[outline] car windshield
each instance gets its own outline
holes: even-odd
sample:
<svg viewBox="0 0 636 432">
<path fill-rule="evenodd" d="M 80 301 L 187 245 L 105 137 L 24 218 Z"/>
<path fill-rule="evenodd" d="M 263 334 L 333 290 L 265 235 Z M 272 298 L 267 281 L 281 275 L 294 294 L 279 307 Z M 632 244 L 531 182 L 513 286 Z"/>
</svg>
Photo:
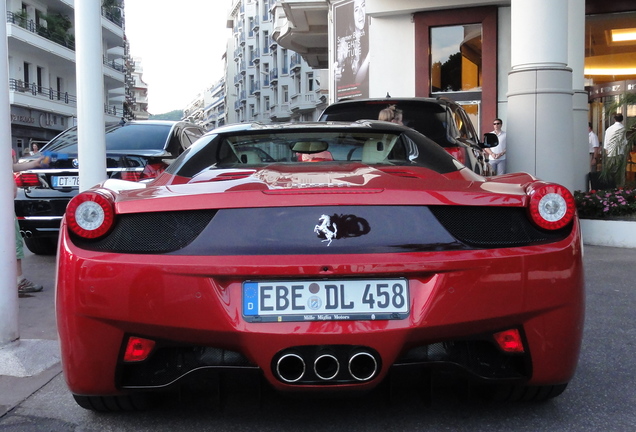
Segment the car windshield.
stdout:
<svg viewBox="0 0 636 432">
<path fill-rule="evenodd" d="M 423 134 L 444 147 L 449 140 L 448 135 L 455 138 L 459 136 L 453 122 L 448 119 L 449 114 L 443 105 L 424 101 L 400 101 L 396 100 L 394 104 L 387 101 L 374 101 L 350 103 L 346 102 L 329 106 L 324 112 L 320 121 L 353 121 L 366 119 L 371 120 L 377 120 L 381 111 L 391 105 L 401 111 L 403 124 Z"/>
<path fill-rule="evenodd" d="M 453 159 L 436 144 L 422 136 L 414 133 L 410 136 L 402 131 L 383 132 L 360 128 L 353 128 L 337 130 L 327 128 L 314 131 L 284 130 L 270 130 L 261 132 L 257 130 L 209 135 L 196 143 L 171 165 L 168 172 L 185 177 L 192 177 L 205 169 L 214 168 L 229 168 L 248 165 L 358 162 L 370 165 L 380 164 L 397 165 L 418 165 L 425 166 L 439 172 L 456 171 L 457 167 Z"/>
<path fill-rule="evenodd" d="M 155 150 L 163 150 L 166 145 L 168 136 L 172 126 L 171 124 L 134 124 L 118 125 L 106 125 L 106 151 Z M 42 148 L 42 152 L 47 151 L 58 153 L 69 153 L 74 154 L 78 153 L 77 126 L 64 132 L 55 138 Z"/>
</svg>

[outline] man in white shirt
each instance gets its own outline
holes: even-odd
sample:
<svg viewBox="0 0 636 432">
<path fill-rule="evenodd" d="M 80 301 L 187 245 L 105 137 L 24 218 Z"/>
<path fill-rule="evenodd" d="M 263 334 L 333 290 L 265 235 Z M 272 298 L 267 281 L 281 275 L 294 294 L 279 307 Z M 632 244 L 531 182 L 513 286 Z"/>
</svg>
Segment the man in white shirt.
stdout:
<svg viewBox="0 0 636 432">
<path fill-rule="evenodd" d="M 491 132 L 497 135 L 499 142 L 498 146 L 484 150 L 489 154 L 489 163 L 491 166 L 493 174 L 498 175 L 506 173 L 506 132 L 502 130 L 502 120 L 498 118 L 493 121 L 494 130 Z"/>
<path fill-rule="evenodd" d="M 606 129 L 603 143 L 607 158 L 607 168 L 615 177 L 617 186 L 623 186 L 625 182 L 625 152 L 627 145 L 626 133 L 624 125 L 622 124 L 624 117 L 619 113 L 614 115 L 614 123 Z"/>
<path fill-rule="evenodd" d="M 597 172 L 597 166 L 599 154 L 600 146 L 597 134 L 593 130 L 592 124 L 590 121 L 588 124 L 589 152 L 590 158 L 590 172 Z"/>
</svg>

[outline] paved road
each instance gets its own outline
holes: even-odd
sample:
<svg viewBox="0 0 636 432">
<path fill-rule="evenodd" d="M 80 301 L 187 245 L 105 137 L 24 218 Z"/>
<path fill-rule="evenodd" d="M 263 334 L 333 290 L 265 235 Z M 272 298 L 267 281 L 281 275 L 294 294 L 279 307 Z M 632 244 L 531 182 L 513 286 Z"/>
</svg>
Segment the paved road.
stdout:
<svg viewBox="0 0 636 432">
<path fill-rule="evenodd" d="M 204 394 L 174 396 L 163 401 L 160 408 L 149 412 L 100 415 L 79 408 L 68 393 L 57 365 L 34 377 L 10 379 L 0 376 L 0 396 L 17 392 L 27 392 L 26 399 L 0 417 L 0 432 L 29 431 L 150 431 L 155 432 L 180 430 L 197 431 L 341 431 L 490 431 L 636 431 L 636 392 L 634 384 L 636 372 L 634 307 L 636 300 L 635 274 L 636 250 L 586 246 L 587 311 L 585 337 L 577 374 L 564 394 L 552 401 L 541 404 L 495 404 L 473 399 L 466 399 L 458 388 L 447 386 L 437 388 L 438 392 L 430 405 L 418 399 L 406 399 L 398 403 L 388 403 L 384 391 L 347 399 L 326 399 L 312 400 L 284 397 L 266 392 L 261 401 L 253 394 L 232 393 L 221 404 Z M 47 290 L 32 297 L 20 299 L 21 338 L 55 339 L 53 315 L 53 288 L 54 262 L 52 258 L 29 256 L 25 261 L 26 267 L 38 282 L 45 283 Z"/>
</svg>

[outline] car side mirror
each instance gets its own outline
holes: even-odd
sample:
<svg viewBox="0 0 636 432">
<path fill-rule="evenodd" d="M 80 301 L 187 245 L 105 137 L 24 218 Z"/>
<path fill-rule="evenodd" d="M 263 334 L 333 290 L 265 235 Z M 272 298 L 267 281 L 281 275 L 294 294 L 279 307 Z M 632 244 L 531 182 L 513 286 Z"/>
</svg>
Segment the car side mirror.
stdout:
<svg viewBox="0 0 636 432">
<path fill-rule="evenodd" d="M 494 133 L 485 133 L 484 136 L 484 141 L 481 145 L 482 148 L 492 148 L 498 146 L 499 144 L 498 136 Z"/>
</svg>

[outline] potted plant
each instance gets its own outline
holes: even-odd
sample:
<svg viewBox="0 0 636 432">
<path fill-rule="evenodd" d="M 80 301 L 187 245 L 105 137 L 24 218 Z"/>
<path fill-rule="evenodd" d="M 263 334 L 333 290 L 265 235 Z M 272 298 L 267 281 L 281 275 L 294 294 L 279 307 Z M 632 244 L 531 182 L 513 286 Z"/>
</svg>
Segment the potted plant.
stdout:
<svg viewBox="0 0 636 432">
<path fill-rule="evenodd" d="M 602 168 L 598 176 L 596 184 L 587 192 L 575 191 L 574 196 L 582 228 L 585 243 L 597 245 L 625 247 L 636 247 L 636 174 L 636 156 L 631 150 L 636 148 L 636 124 L 625 124 L 625 135 L 617 136 L 616 144 L 623 146 L 623 157 L 608 158 L 604 154 Z M 636 105 L 636 94 L 624 94 L 613 104 L 607 108 L 607 112 L 611 115 L 627 105 Z"/>
</svg>

